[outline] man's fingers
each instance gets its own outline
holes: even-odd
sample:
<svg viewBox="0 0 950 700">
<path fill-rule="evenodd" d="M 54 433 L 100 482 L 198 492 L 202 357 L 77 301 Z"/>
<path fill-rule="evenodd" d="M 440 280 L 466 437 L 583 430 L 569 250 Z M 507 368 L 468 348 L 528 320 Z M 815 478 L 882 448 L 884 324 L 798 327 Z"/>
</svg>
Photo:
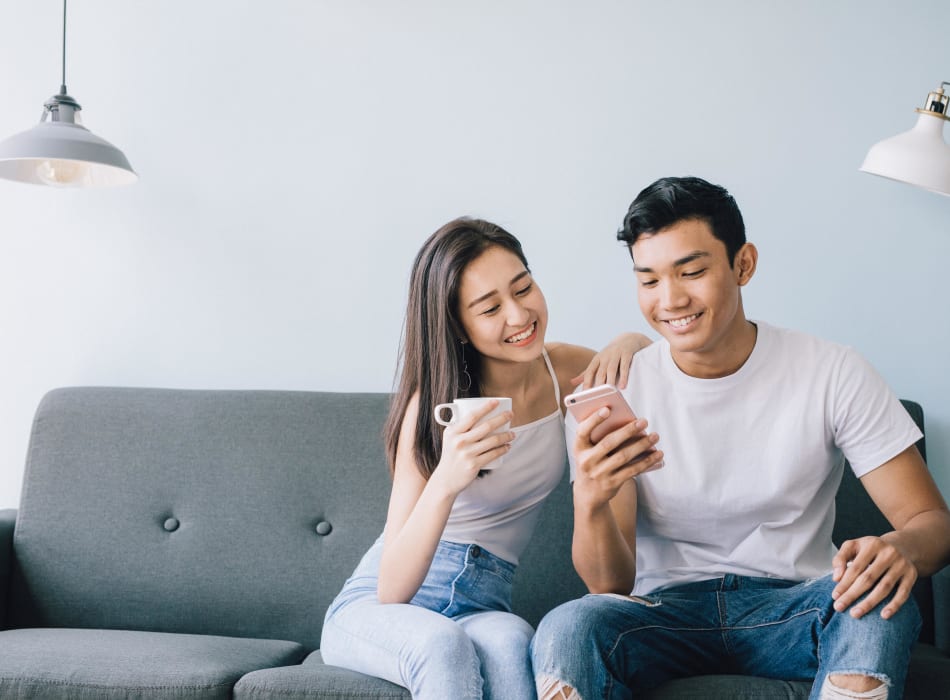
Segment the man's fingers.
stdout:
<svg viewBox="0 0 950 700">
<path fill-rule="evenodd" d="M 833 569 L 833 581 L 840 582 L 845 572 L 849 562 L 857 551 L 857 543 L 853 540 L 844 541 L 832 561 Z"/>
<path fill-rule="evenodd" d="M 853 596 L 854 602 L 850 607 L 844 605 L 840 611 L 848 609 L 851 616 L 855 618 L 859 618 L 875 607 L 884 600 L 894 587 L 895 579 L 886 575 L 868 585 L 868 581 L 873 575 L 868 569 L 857 581 L 853 591 L 848 590 L 848 598 Z M 843 603 L 844 597 L 836 603 L 836 610 L 839 603 Z M 860 597 L 866 592 L 864 598 Z"/>
<path fill-rule="evenodd" d="M 891 617 L 909 598 L 916 576 L 912 574 L 901 575 L 892 570 L 888 570 L 876 583 L 867 595 L 850 607 L 849 614 L 855 618 L 859 618 L 872 610 L 891 596 L 891 599 L 880 613 L 885 619 Z"/>
<path fill-rule="evenodd" d="M 882 618 L 888 619 L 894 615 L 910 597 L 914 583 L 916 582 L 916 571 L 914 575 L 906 576 L 901 579 L 897 589 L 892 598 L 881 611 Z"/>
<path fill-rule="evenodd" d="M 885 619 L 895 614 L 909 597 L 917 575 L 916 568 L 892 545 L 874 536 L 843 542 L 841 548 L 833 563 L 834 568 L 833 577 L 837 584 L 832 592 L 835 611 L 848 613 L 858 619 L 891 597 L 880 613 Z"/>
<path fill-rule="evenodd" d="M 640 439 L 645 436 L 644 430 L 647 428 L 647 420 L 640 418 L 615 429 L 609 433 L 600 438 L 597 445 L 604 455 L 612 453 L 630 441 L 635 441 Z M 609 416 L 609 409 L 603 408 L 597 412 L 606 411 L 603 421 Z M 591 428 L 596 427 L 596 424 Z"/>
<path fill-rule="evenodd" d="M 843 571 L 837 580 L 837 585 L 832 593 L 832 597 L 836 599 L 854 586 L 855 582 L 859 576 L 863 576 L 867 579 L 866 571 L 872 565 L 875 555 L 870 547 L 862 547 L 860 541 L 846 541 L 839 552 L 839 557 L 843 557 L 843 561 L 835 557 L 835 573 L 842 569 Z"/>
<path fill-rule="evenodd" d="M 619 474 L 623 472 L 623 478 L 629 478 L 643 472 L 662 458 L 662 454 L 656 450 L 655 445 L 659 438 L 657 433 L 643 435 L 634 440 L 626 440 L 609 452 L 610 456 L 604 465 Z M 609 438 L 604 438 L 598 445 L 599 446 Z"/>
<path fill-rule="evenodd" d="M 610 409 L 605 406 L 599 409 L 579 423 L 576 434 L 576 439 L 580 448 L 586 449 L 594 444 L 590 438 L 591 432 L 610 415 Z"/>
</svg>

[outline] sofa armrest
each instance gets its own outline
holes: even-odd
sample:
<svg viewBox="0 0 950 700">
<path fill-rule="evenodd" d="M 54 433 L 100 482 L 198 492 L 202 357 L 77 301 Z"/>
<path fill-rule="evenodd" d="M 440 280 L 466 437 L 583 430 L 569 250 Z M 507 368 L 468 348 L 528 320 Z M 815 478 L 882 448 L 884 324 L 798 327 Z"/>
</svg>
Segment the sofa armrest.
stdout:
<svg viewBox="0 0 950 700">
<path fill-rule="evenodd" d="M 932 583 L 934 600 L 935 645 L 944 652 L 950 653 L 950 566 L 947 566 L 933 575 L 931 579 Z"/>
<path fill-rule="evenodd" d="M 6 609 L 13 565 L 13 537 L 17 513 L 17 509 L 1 509 L 0 514 L 0 629 L 6 629 Z"/>
</svg>

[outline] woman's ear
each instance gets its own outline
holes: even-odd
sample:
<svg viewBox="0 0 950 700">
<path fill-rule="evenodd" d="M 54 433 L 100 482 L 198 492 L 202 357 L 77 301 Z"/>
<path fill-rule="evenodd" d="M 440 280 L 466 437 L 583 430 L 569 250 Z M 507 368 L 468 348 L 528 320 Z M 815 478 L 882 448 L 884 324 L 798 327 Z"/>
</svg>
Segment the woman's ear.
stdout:
<svg viewBox="0 0 950 700">
<path fill-rule="evenodd" d="M 758 253 L 754 244 L 746 242 L 737 252 L 734 259 L 734 269 L 738 286 L 745 286 L 751 279 L 755 272 L 757 265 Z"/>
</svg>

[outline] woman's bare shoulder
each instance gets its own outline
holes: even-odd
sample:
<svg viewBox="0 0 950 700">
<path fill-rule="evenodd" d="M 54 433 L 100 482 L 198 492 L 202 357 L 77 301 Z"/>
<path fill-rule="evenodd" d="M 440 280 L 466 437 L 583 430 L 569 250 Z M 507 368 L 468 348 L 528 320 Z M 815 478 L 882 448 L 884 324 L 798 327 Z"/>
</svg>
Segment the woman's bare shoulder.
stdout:
<svg viewBox="0 0 950 700">
<path fill-rule="evenodd" d="M 546 343 L 546 349 L 550 358 L 556 374 L 562 380 L 569 380 L 583 373 L 596 353 L 592 349 L 582 346 L 559 342 Z"/>
</svg>

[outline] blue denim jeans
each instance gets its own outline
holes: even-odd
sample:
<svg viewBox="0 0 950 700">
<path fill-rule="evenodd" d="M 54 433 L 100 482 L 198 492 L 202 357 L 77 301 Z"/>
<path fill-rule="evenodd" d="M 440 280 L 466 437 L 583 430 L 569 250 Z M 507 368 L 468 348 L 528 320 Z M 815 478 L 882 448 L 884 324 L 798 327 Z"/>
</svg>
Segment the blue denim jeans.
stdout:
<svg viewBox="0 0 950 700">
<path fill-rule="evenodd" d="M 536 696 L 528 649 L 533 630 L 528 623 L 511 613 L 511 585 L 515 566 L 475 545 L 440 542 L 425 581 L 409 604 L 379 604 L 377 597 L 377 581 L 383 542 L 380 538 L 366 554 L 326 613 L 321 642 L 321 653 L 325 662 L 385 679 L 408 688 L 414 700 L 483 700 L 530 700 Z"/>
<path fill-rule="evenodd" d="M 575 688 L 583 700 L 634 698 L 672 678 L 718 673 L 728 673 L 788 680 L 814 680 L 810 698 L 817 699 L 827 674 L 855 674 L 875 677 L 889 685 L 889 700 L 901 698 L 911 648 L 916 640 L 922 622 L 912 598 L 888 621 L 879 616 L 884 603 L 859 619 L 834 611 L 831 592 L 836 584 L 828 576 L 800 583 L 775 579 L 727 575 L 720 578 L 667 588 L 637 599 L 609 594 L 589 595 L 556 608 L 542 620 L 532 644 L 532 658 L 539 687 L 554 679 Z"/>
</svg>

